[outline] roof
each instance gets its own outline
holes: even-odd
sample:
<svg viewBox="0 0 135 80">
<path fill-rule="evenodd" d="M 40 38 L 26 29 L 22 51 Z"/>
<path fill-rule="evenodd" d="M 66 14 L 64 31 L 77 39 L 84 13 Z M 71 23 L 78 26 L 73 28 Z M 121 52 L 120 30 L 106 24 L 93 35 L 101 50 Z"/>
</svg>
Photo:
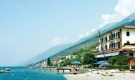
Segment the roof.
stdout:
<svg viewBox="0 0 135 80">
<path fill-rule="evenodd" d="M 100 34 L 101 35 L 103 35 L 112 31 L 120 28 L 133 29 L 135 29 L 135 26 L 120 26 L 122 27 L 118 27 L 113 29 Z M 100 37 L 98 36 L 100 35 L 96 36 L 96 37 Z"/>
<path fill-rule="evenodd" d="M 125 26 L 123 27 L 122 28 L 132 29 L 135 29 L 135 26 Z"/>
</svg>

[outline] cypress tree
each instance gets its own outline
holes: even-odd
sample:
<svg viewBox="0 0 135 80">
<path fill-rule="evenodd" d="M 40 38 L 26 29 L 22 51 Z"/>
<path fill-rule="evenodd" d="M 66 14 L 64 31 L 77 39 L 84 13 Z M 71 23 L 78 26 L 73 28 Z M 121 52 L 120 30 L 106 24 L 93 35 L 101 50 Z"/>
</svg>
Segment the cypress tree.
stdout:
<svg viewBox="0 0 135 80">
<path fill-rule="evenodd" d="M 50 66 L 50 62 L 51 64 L 50 59 L 51 58 L 48 58 L 47 61 L 47 65 Z"/>
</svg>

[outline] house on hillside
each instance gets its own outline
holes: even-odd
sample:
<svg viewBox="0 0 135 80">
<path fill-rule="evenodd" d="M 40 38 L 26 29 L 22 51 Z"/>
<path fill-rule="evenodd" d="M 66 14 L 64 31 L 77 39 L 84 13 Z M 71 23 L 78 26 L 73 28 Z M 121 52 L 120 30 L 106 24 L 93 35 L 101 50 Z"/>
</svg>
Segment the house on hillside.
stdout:
<svg viewBox="0 0 135 80">
<path fill-rule="evenodd" d="M 61 64 L 59 63 L 65 60 L 58 59 L 54 59 L 56 60 L 51 60 L 52 64 L 54 65 L 57 64 Z"/>
<path fill-rule="evenodd" d="M 66 58 L 67 59 L 72 59 L 70 58 L 75 59 L 77 55 L 69 55 L 65 56 Z"/>
<path fill-rule="evenodd" d="M 131 60 L 134 56 L 135 58 L 135 26 L 121 26 L 123 27 L 119 27 L 109 31 L 105 33 L 101 34 L 98 36 L 97 36 L 99 39 L 99 45 L 98 47 L 99 51 L 96 55 L 97 62 L 98 61 L 104 60 L 102 59 L 105 58 L 107 60 L 111 59 L 114 56 L 119 54 L 123 54 L 122 55 L 131 57 Z M 132 65 L 134 64 L 132 59 L 130 62 L 131 66 Z"/>
</svg>

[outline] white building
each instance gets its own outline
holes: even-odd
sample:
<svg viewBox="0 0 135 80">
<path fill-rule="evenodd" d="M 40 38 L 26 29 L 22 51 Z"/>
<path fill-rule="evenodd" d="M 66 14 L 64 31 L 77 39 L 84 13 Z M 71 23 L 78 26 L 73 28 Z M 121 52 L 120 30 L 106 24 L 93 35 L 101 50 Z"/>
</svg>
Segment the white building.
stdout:
<svg viewBox="0 0 135 80">
<path fill-rule="evenodd" d="M 72 59 L 70 58 L 75 59 L 76 57 L 76 55 L 69 55 L 64 57 L 66 57 L 66 59 Z"/>
<path fill-rule="evenodd" d="M 135 57 L 135 26 L 123 26 L 112 30 L 100 35 L 99 37 L 98 35 L 99 41 L 99 52 L 96 56 L 96 57 L 98 61 L 102 60 L 102 59 L 105 55 L 106 60 L 108 60 L 113 56 L 120 54 L 127 56 Z M 104 52 L 104 56 L 103 54 Z"/>
</svg>

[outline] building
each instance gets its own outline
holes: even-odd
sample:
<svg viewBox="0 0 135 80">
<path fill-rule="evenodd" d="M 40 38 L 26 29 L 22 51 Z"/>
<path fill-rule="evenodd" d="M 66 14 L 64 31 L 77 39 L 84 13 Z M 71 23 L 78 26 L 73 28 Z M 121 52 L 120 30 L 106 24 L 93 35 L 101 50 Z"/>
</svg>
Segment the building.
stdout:
<svg viewBox="0 0 135 80">
<path fill-rule="evenodd" d="M 70 58 L 75 59 L 77 55 L 68 55 L 64 57 L 67 59 L 72 59 Z"/>
<path fill-rule="evenodd" d="M 97 36 L 99 39 L 99 44 L 98 49 L 99 47 L 99 53 L 96 54 L 96 57 L 97 61 L 103 60 L 104 56 L 106 60 L 112 59 L 111 58 L 111 57 L 116 55 L 121 54 L 125 56 L 134 57 L 135 57 L 135 26 L 121 26 L 123 27 L 119 27 L 109 31 L 103 34 L 101 34 L 98 36 Z"/>
<path fill-rule="evenodd" d="M 53 65 L 56 64 L 61 64 L 59 63 L 65 60 L 57 59 L 55 60 L 51 60 L 51 61 Z"/>
</svg>

